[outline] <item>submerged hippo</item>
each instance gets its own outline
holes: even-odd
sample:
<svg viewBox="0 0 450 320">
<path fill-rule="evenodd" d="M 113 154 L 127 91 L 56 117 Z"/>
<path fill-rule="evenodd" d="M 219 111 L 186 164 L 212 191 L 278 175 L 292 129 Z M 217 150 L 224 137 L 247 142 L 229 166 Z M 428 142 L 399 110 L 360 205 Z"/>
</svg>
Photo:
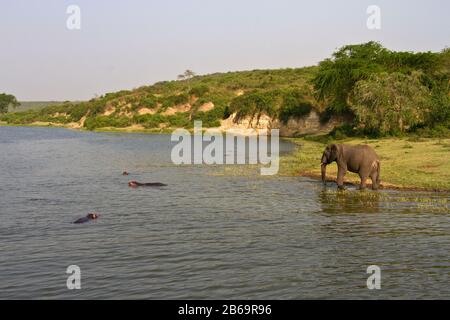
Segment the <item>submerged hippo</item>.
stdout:
<svg viewBox="0 0 450 320">
<path fill-rule="evenodd" d="M 122 175 L 124 176 L 128 176 L 130 174 L 126 171 L 123 171 Z"/>
<path fill-rule="evenodd" d="M 150 183 L 142 183 L 135 181 L 131 181 L 128 183 L 129 187 L 135 188 L 140 187 L 158 187 L 167 186 L 166 184 L 158 182 Z"/>
<path fill-rule="evenodd" d="M 100 216 L 96 213 L 90 213 L 85 217 L 77 219 L 74 223 L 77 224 L 85 223 L 91 221 L 89 220 L 94 220 L 98 218 Z"/>
</svg>

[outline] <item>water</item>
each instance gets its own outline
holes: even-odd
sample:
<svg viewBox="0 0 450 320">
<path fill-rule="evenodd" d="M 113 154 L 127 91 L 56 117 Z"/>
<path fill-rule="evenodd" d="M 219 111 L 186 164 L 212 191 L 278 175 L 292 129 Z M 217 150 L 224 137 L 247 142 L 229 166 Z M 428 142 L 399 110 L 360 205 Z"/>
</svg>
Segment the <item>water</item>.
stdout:
<svg viewBox="0 0 450 320">
<path fill-rule="evenodd" d="M 0 298 L 50 299 L 55 298 L 100 299 L 131 298 L 142 299 L 231 299 L 380 298 L 450 298 L 450 247 L 449 194 L 441 194 L 391 191 L 367 192 L 366 197 L 354 189 L 340 194 L 333 185 L 324 189 L 319 182 L 305 178 L 262 177 L 251 169 L 232 174 L 234 167 L 176 166 L 170 162 L 170 135 L 156 135 L 91 133 L 51 128 L 0 127 Z M 366 268 L 374 263 L 382 269 L 381 290 L 368 290 Z M 68 290 L 66 268 L 74 264 L 81 268 L 81 290 Z M 132 189 L 127 186 L 128 180 L 159 181 L 169 184 L 163 189 Z M 93 211 L 101 213 L 100 220 L 77 226 L 71 222 Z M 124 169 L 132 174 L 127 177 L 121 175 Z M 283 143 L 283 150 L 289 149 L 289 144 Z"/>
</svg>

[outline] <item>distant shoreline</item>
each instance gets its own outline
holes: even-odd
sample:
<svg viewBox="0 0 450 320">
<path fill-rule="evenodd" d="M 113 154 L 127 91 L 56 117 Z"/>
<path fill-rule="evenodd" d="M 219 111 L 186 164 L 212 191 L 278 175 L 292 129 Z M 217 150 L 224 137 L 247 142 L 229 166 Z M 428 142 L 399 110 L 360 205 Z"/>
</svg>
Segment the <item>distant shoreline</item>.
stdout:
<svg viewBox="0 0 450 320">
<path fill-rule="evenodd" d="M 33 127 L 56 128 L 60 128 L 79 131 L 92 132 L 112 132 L 135 133 L 160 134 L 170 133 L 177 128 L 153 129 L 134 129 L 125 127 L 125 128 L 108 127 L 91 130 L 81 127 L 80 128 L 76 127 L 72 127 L 68 125 L 49 122 L 36 122 L 28 124 L 13 124 L 2 121 L 0 121 L 0 126 L 7 127 Z"/>
<path fill-rule="evenodd" d="M 158 128 L 151 128 L 149 129 L 135 125 L 127 127 L 105 127 L 97 128 L 90 130 L 84 127 L 79 126 L 75 126 L 68 124 L 64 124 L 52 122 L 35 122 L 27 124 L 13 124 L 2 121 L 0 121 L 0 126 L 23 127 L 35 127 L 58 128 L 70 129 L 73 130 L 91 132 L 109 132 L 132 133 L 159 134 L 171 134 L 175 130 L 179 129 L 186 130 L 191 133 L 195 130 L 192 128 L 172 127 Z M 202 127 L 202 132 L 209 130 L 220 132 L 224 132 L 228 131 L 240 135 L 248 136 L 251 134 L 246 134 L 244 129 L 237 127 L 238 128 L 229 127 L 231 128 L 211 127 Z M 257 133 L 257 131 L 262 129 L 255 129 Z M 279 137 L 282 138 L 289 138 L 287 137 Z"/>
</svg>

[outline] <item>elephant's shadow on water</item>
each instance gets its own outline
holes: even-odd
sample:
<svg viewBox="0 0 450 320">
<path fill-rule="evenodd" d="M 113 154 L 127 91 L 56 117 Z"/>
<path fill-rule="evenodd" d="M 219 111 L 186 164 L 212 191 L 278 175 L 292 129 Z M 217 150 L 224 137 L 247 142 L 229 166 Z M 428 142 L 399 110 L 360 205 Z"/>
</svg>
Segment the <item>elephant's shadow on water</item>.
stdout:
<svg viewBox="0 0 450 320">
<path fill-rule="evenodd" d="M 326 213 L 377 213 L 381 211 L 382 194 L 379 192 L 374 192 L 370 190 L 362 191 L 356 189 L 338 190 L 335 188 L 325 186 L 320 190 L 318 192 L 318 200 L 321 206 L 322 211 Z"/>
</svg>

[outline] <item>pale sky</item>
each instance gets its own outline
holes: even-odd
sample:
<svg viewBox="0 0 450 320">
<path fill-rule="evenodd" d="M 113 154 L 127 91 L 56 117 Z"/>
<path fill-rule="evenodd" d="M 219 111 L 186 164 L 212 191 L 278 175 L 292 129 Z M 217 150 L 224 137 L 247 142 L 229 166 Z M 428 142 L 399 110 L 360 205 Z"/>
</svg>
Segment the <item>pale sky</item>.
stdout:
<svg viewBox="0 0 450 320">
<path fill-rule="evenodd" d="M 450 1 L 446 0 L 317 0 L 311 1 L 289 0 L 72 0 L 0 0 L 0 92 L 12 93 L 20 100 L 85 100 L 99 94 L 151 84 L 157 81 L 174 79 L 187 68 L 199 74 L 268 68 L 297 67 L 312 65 L 327 57 L 339 46 L 376 40 L 392 50 L 419 51 L 439 51 L 450 45 Z M 81 30 L 68 30 L 65 23 L 69 16 L 65 11 L 69 5 L 78 5 L 81 10 Z M 366 12 L 368 5 L 378 5 L 381 10 L 381 30 L 369 30 L 366 25 L 368 16 Z"/>
</svg>

